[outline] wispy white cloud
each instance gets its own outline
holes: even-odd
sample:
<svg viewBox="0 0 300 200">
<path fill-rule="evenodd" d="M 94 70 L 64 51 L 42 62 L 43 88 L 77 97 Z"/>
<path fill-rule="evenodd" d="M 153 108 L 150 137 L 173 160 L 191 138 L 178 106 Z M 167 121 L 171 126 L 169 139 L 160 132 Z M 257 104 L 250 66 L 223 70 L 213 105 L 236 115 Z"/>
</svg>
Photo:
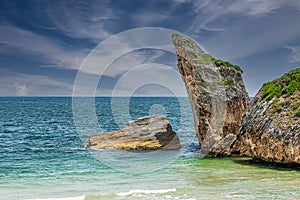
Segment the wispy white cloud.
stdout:
<svg viewBox="0 0 300 200">
<path fill-rule="evenodd" d="M 225 58 L 230 59 L 238 59 L 255 54 L 262 52 L 285 47 L 289 42 L 299 39 L 300 31 L 297 20 L 291 20 L 292 17 L 296 19 L 300 17 L 300 12 L 291 13 L 290 15 L 286 15 L 284 12 L 280 13 L 280 12 L 275 15 L 265 18 L 246 20 L 239 22 L 216 35 L 205 41 L 206 45 L 210 46 L 214 53 Z"/>
<path fill-rule="evenodd" d="M 115 9 L 113 3 L 105 0 L 101 1 L 71 1 L 59 1 L 42 3 L 38 5 L 33 3 L 35 8 L 34 12 L 38 11 L 34 20 L 24 19 L 24 26 L 17 26 L 11 19 L 16 17 L 1 19 L 0 34 L 0 55 L 13 55 L 17 58 L 25 57 L 42 66 L 76 70 L 87 56 L 89 49 L 81 48 L 79 43 L 84 42 L 95 45 L 107 38 L 117 30 L 123 30 L 129 27 L 153 26 L 159 24 L 166 27 L 174 26 L 186 34 L 195 38 L 200 38 L 204 32 L 203 41 L 198 41 L 215 55 L 228 59 L 241 59 L 253 54 L 286 46 L 299 39 L 300 31 L 298 23 L 300 14 L 292 11 L 300 10 L 300 0 L 285 0 L 235 0 L 229 1 L 217 0 L 211 1 L 201 0 L 197 1 L 189 0 L 173 0 L 168 9 L 159 8 L 154 5 L 137 6 L 136 12 L 128 12 L 127 7 Z M 20 90 L 29 95 L 48 93 L 39 88 L 48 86 L 49 94 L 71 94 L 73 84 L 62 81 L 58 81 L 48 76 L 19 74 L 15 74 L 0 79 L 1 87 L 0 94 L 8 94 L 15 95 L 17 85 Z M 86 64 L 94 66 L 81 71 L 92 76 L 100 74 L 116 78 L 121 76 L 136 66 L 155 61 L 163 55 L 157 54 L 149 56 L 139 52 L 124 55 L 114 60 L 110 67 L 106 70 L 97 56 L 90 57 Z M 123 48 L 125 53 L 129 48 L 131 44 L 116 42 L 104 48 L 102 53 L 107 53 L 106 60 L 110 59 L 111 54 L 110 50 L 115 52 Z M 291 51 L 290 62 L 299 62 L 300 52 L 299 46 L 287 46 Z M 148 72 L 155 77 L 160 73 L 169 73 L 159 69 L 156 75 L 147 69 L 142 69 L 135 72 L 136 79 L 142 79 Z M 181 13 L 180 5 L 184 8 L 192 8 L 188 14 Z M 5 68 L 0 68 L 0 74 L 9 74 Z M 172 21 L 178 15 L 181 17 L 180 22 Z M 78 41 L 74 47 L 70 41 Z M 126 15 L 130 20 L 120 19 Z M 287 6 L 289 10 L 282 13 Z M 21 15 L 18 21 L 22 22 Z M 132 41 L 137 41 L 135 36 Z M 129 88 L 125 88 L 125 94 Z M 129 20 L 132 24 L 128 25 Z M 132 82 L 134 86 L 134 77 Z"/>
<path fill-rule="evenodd" d="M 297 5 L 300 9 L 300 2 L 293 0 L 289 1 L 279 0 L 267 0 L 263 1 L 257 0 L 249 0 L 241 1 L 237 0 L 229 1 L 215 0 L 217 1 L 190 1 L 193 5 L 193 11 L 196 15 L 187 33 L 193 37 L 198 38 L 202 36 L 202 31 L 213 31 L 217 33 L 211 35 L 203 41 L 199 41 L 209 49 L 217 56 L 223 57 L 227 59 L 237 59 L 261 52 L 276 48 L 282 48 L 290 41 L 299 39 L 300 31 L 298 24 L 298 20 L 294 20 L 300 18 L 300 13 L 296 11 Z M 292 11 L 287 15 L 288 10 L 284 10 L 284 8 L 288 8 Z"/>
<path fill-rule="evenodd" d="M 28 94 L 28 89 L 26 85 L 27 84 L 17 84 L 16 82 L 15 87 L 15 95 L 18 96 L 27 96 Z"/>
<path fill-rule="evenodd" d="M 113 90 L 107 90 L 100 88 L 96 93 L 100 95 L 127 96 L 131 96 L 135 94 L 142 95 L 170 96 L 186 96 L 186 91 L 184 83 L 181 79 L 180 74 L 170 66 L 154 63 L 150 63 L 141 65 L 135 67 L 125 73 L 119 78 Z M 151 87 L 155 86 L 156 88 L 154 91 L 142 90 L 143 87 Z"/>
<path fill-rule="evenodd" d="M 160 62 L 159 59 L 164 57 L 165 53 L 164 51 L 146 50 L 142 51 L 140 50 L 138 51 L 134 51 L 124 55 L 120 57 L 111 64 L 107 69 L 103 75 L 115 77 L 123 74 L 129 71 L 135 67 L 138 66 L 142 65 L 146 63 Z M 174 57 L 175 59 L 175 54 Z"/>
<path fill-rule="evenodd" d="M 300 9 L 300 1 L 296 0 L 291 0 L 287 1 L 283 0 L 247 0 L 239 1 L 241 0 L 225 1 L 221 0 L 209 1 L 202 0 L 198 1 L 183 0 L 179 0 L 180 3 L 185 2 L 189 2 L 193 4 L 193 12 L 197 15 L 193 20 L 193 22 L 188 31 L 190 33 L 194 32 L 198 33 L 202 30 L 209 29 L 216 31 L 222 31 L 226 29 L 226 25 L 222 26 L 222 21 L 228 17 L 236 16 L 237 17 L 261 17 L 269 14 L 274 12 L 282 7 L 287 6 Z M 178 3 L 178 1 L 174 0 L 174 1 Z"/>
<path fill-rule="evenodd" d="M 173 32 L 168 29 L 152 28 L 143 28 L 139 29 L 136 29 L 120 33 L 113 36 L 102 42 L 96 47 L 93 50 L 86 58 L 81 66 L 79 70 L 82 72 L 91 74 L 104 75 L 116 77 L 138 65 L 142 64 L 146 62 L 153 62 L 164 54 L 160 51 L 154 53 L 149 52 L 149 49 L 155 49 L 156 50 L 162 49 L 169 52 L 175 52 L 174 47 L 171 43 L 171 35 Z M 144 51 L 139 51 L 142 49 L 148 49 L 148 50 Z M 174 53 L 174 60 L 176 57 Z M 157 34 L 161 34 L 158 37 Z"/>
<path fill-rule="evenodd" d="M 300 48 L 296 46 L 288 46 L 290 43 L 299 42 L 300 38 L 299 20 L 300 16 L 300 1 L 296 0 L 266 0 L 262 1 L 258 0 L 237 0 L 227 1 L 219 0 L 209 1 L 201 0 L 197 1 L 187 0 L 173 0 L 177 3 L 190 3 L 194 6 L 191 11 L 196 16 L 192 19 L 192 24 L 187 30 L 187 34 L 196 39 L 211 53 L 215 56 L 233 61 L 239 61 L 241 66 L 245 68 L 244 78 L 249 94 L 253 97 L 264 82 L 271 80 L 283 71 L 288 69 L 286 68 L 282 69 L 282 63 L 286 63 L 287 68 L 289 64 L 287 61 L 295 63 L 300 61 Z M 261 55 L 265 54 L 269 55 L 287 46 L 291 51 L 291 55 L 288 60 L 286 54 L 278 55 L 276 59 L 283 62 L 279 65 L 268 57 L 262 58 Z M 256 74 L 260 67 L 266 68 L 264 70 L 270 69 L 268 75 L 262 74 Z M 248 58 L 255 59 L 256 66 L 247 66 L 247 63 L 254 63 Z"/>
<path fill-rule="evenodd" d="M 119 58 L 109 66 L 108 67 L 106 71 L 105 71 L 103 75 L 111 76 L 114 77 L 122 74 L 136 66 L 140 65 L 147 59 L 146 56 L 137 52 L 133 53 L 126 54 Z"/>
<path fill-rule="evenodd" d="M 291 54 L 289 58 L 288 59 L 289 62 L 291 63 L 295 63 L 300 62 L 300 46 L 287 46 L 286 48 L 290 50 L 291 50 Z"/>
<path fill-rule="evenodd" d="M 69 83 L 65 81 L 59 81 L 47 76 L 41 75 L 37 75 L 18 73 L 7 72 L 5 76 L 1 76 L 0 83 L 1 86 L 0 95 L 7 95 L 28 96 L 28 95 L 32 96 L 41 95 L 45 96 L 58 95 L 72 95 L 73 83 Z"/>
<path fill-rule="evenodd" d="M 45 58 L 45 63 L 49 66 L 61 68 L 72 69 L 78 69 L 81 62 L 87 53 L 85 49 L 81 50 L 71 48 L 67 45 L 52 38 L 44 36 L 39 35 L 36 33 L 19 28 L 14 26 L 10 24 L 6 24 L 6 26 L 0 26 L 0 42 L 3 46 L 0 50 L 1 53 L 5 55 L 6 54 L 18 56 L 25 56 L 25 55 L 41 57 L 41 56 Z"/>
<path fill-rule="evenodd" d="M 116 20 L 117 16 L 116 11 L 113 11 L 109 6 L 109 1 L 94 1 L 89 0 L 87 1 L 57 1 L 53 4 L 47 10 L 47 15 L 54 26 L 64 34 L 76 38 L 81 38 L 91 40 L 98 44 L 103 38 L 110 36 L 108 29 L 107 21 L 112 20 Z"/>
<path fill-rule="evenodd" d="M 221 14 L 222 15 L 228 13 L 235 13 L 245 15 L 252 15 L 252 16 L 256 15 L 260 15 L 267 14 L 272 12 L 278 8 L 282 6 L 282 3 L 283 5 L 285 1 L 279 0 L 263 0 L 265 1 L 257 0 L 249 0 L 241 1 L 235 0 L 237 1 L 234 1 L 225 8 Z"/>
<path fill-rule="evenodd" d="M 45 2 L 33 8 L 36 15 L 41 15 L 42 20 L 36 23 L 28 21 L 28 23 L 40 29 L 54 30 L 67 37 L 74 39 L 85 39 L 97 45 L 102 40 L 110 35 L 107 29 L 109 29 L 108 22 L 117 18 L 116 11 L 113 11 L 108 7 L 109 1 L 91 1 L 65 1 Z M 33 30 L 25 29 L 12 24 L 8 19 L 6 19 L 1 22 L 0 31 L 0 52 L 4 55 L 26 56 L 35 60 L 38 58 L 41 60 L 39 64 L 41 66 L 71 69 L 78 69 L 80 65 L 91 49 L 82 48 L 78 46 L 74 47 L 64 39 L 60 39 L 47 35 L 41 35 Z"/>
<path fill-rule="evenodd" d="M 172 16 L 170 10 L 166 11 L 159 11 L 161 12 L 150 10 L 152 11 L 143 11 L 138 13 L 134 13 L 132 16 L 133 19 L 137 26 L 151 26 L 155 23 L 162 22 L 165 20 L 170 19 Z"/>
</svg>

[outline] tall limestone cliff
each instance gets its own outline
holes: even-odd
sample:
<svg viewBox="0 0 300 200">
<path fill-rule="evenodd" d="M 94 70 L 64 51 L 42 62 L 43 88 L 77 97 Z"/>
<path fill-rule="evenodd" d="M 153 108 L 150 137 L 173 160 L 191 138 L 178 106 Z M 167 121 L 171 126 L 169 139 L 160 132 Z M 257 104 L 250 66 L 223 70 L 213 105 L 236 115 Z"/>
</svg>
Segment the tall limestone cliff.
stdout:
<svg viewBox="0 0 300 200">
<path fill-rule="evenodd" d="M 190 104 L 193 112 L 194 120 L 194 124 L 200 145 L 202 154 L 209 157 L 228 156 L 236 152 L 231 148 L 237 136 L 244 115 L 249 104 L 249 98 L 242 79 L 242 71 L 239 67 L 228 62 L 216 59 L 202 50 L 194 41 L 188 38 L 184 38 L 177 34 L 173 34 L 172 37 L 173 44 L 175 45 L 178 62 L 179 71 L 185 83 Z"/>
<path fill-rule="evenodd" d="M 234 147 L 240 150 L 241 154 L 269 162 L 300 164 L 300 67 L 299 69 L 293 70 L 279 78 L 267 83 L 265 83 L 253 100 L 246 116 L 243 121 L 240 133 L 238 135 L 238 139 L 234 145 Z"/>
</svg>

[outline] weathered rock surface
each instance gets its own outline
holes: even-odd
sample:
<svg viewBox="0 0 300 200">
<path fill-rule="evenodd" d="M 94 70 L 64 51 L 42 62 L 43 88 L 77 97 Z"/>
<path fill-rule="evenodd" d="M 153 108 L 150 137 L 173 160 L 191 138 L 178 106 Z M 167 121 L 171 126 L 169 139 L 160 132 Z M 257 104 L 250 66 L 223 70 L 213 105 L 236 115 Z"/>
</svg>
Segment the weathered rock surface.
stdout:
<svg viewBox="0 0 300 200">
<path fill-rule="evenodd" d="M 154 115 L 144 117 L 128 122 L 127 126 L 120 130 L 115 131 L 106 133 L 95 134 L 90 136 L 89 141 L 89 148 L 103 149 L 106 148 L 114 148 L 124 150 L 157 150 L 162 149 L 171 150 L 180 149 L 180 142 L 177 134 L 173 131 L 169 121 L 165 116 Z"/>
<path fill-rule="evenodd" d="M 172 40 L 176 48 L 176 52 L 178 61 L 178 67 L 186 86 L 188 96 L 193 113 L 194 119 L 194 124 L 201 148 L 202 153 L 210 157 L 223 156 L 227 156 L 233 154 L 232 145 L 236 138 L 244 115 L 249 104 L 249 98 L 242 79 L 242 71 L 239 67 L 228 62 L 216 59 L 203 51 L 195 42 L 190 39 L 182 37 L 176 34 L 172 34 Z"/>
<path fill-rule="evenodd" d="M 240 133 L 238 135 L 238 139 L 234 145 L 235 148 L 239 150 L 241 154 L 269 162 L 286 163 L 300 163 L 300 88 L 300 68 L 288 73 L 281 77 L 271 82 L 265 84 L 260 90 L 253 100 L 249 110 L 243 121 Z"/>
</svg>

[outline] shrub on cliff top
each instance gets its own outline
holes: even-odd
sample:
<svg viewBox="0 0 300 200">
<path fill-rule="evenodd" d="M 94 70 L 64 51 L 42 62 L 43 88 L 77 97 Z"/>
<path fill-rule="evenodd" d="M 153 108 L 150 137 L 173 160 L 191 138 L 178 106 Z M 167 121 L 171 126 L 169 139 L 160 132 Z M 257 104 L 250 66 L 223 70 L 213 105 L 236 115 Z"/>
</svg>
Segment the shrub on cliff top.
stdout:
<svg viewBox="0 0 300 200">
<path fill-rule="evenodd" d="M 299 90 L 300 86 L 300 68 L 297 69 L 293 70 L 285 74 L 281 77 L 274 80 L 270 82 L 264 83 L 262 88 L 261 91 L 262 92 L 261 97 L 263 101 L 267 101 L 272 99 L 276 96 L 278 98 L 279 98 L 283 95 L 291 96 L 296 90 Z"/>
<path fill-rule="evenodd" d="M 213 57 L 209 54 L 207 53 L 205 53 L 203 54 L 197 58 L 197 62 L 202 64 L 206 64 L 210 61 L 214 63 L 217 67 L 221 67 L 221 66 L 233 68 L 238 71 L 242 73 L 243 73 L 243 70 L 238 66 L 231 63 L 227 61 L 222 61 L 224 60 L 217 59 Z M 177 41 L 183 39 L 183 37 L 175 33 L 173 33 L 172 36 L 172 41 L 174 45 L 176 45 Z M 185 38 L 189 43 L 192 46 L 196 46 L 196 42 L 189 38 Z M 192 60 L 194 59 L 194 55 L 190 55 L 190 59 Z"/>
<path fill-rule="evenodd" d="M 241 72 L 242 74 L 243 72 L 243 70 L 239 67 L 241 66 L 235 65 L 227 61 L 219 60 L 221 59 L 212 58 L 212 60 L 218 67 L 223 66 L 232 68 L 236 69 L 236 70 Z"/>
<path fill-rule="evenodd" d="M 198 63 L 205 64 L 209 61 L 213 62 L 217 67 L 221 67 L 221 66 L 233 68 L 242 73 L 243 73 L 243 70 L 238 66 L 231 63 L 227 61 L 222 61 L 224 60 L 217 59 L 213 57 L 209 54 L 205 53 L 206 54 L 203 54 L 197 58 Z"/>
</svg>

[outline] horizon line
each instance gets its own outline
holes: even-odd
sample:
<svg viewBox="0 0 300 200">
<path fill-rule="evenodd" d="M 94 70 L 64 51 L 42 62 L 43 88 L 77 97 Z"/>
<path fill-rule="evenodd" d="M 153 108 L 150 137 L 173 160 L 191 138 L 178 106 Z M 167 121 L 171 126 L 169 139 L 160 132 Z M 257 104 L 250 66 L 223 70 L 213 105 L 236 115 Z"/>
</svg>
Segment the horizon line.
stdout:
<svg viewBox="0 0 300 200">
<path fill-rule="evenodd" d="M 105 96 L 87 96 L 81 95 L 83 96 L 78 96 L 62 95 L 51 95 L 47 96 L 43 95 L 35 95 L 29 96 L 31 95 L 25 96 L 18 96 L 14 95 L 16 96 L 9 95 L 5 96 L 6 95 L 0 95 L 0 97 L 25 97 L 23 98 L 30 97 L 111 97 L 109 98 L 114 97 L 189 97 L 187 96 L 174 96 L 176 95 L 172 96 L 171 95 L 165 96 L 157 96 L 159 95 L 155 96 L 147 95 L 129 96 L 107 96 L 109 95 Z"/>
</svg>

